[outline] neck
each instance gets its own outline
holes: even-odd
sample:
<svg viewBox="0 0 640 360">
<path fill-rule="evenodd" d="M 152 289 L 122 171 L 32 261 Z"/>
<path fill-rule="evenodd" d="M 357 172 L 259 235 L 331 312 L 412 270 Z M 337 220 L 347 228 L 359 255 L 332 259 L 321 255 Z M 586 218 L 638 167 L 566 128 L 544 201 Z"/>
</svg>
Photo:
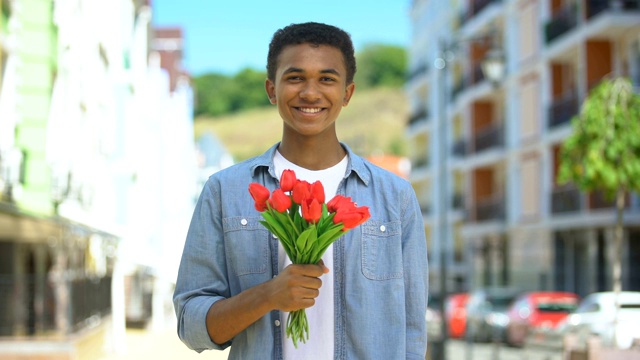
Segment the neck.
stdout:
<svg viewBox="0 0 640 360">
<path fill-rule="evenodd" d="M 324 170 L 337 164 L 346 156 L 346 152 L 337 139 L 330 141 L 321 141 L 315 140 L 299 141 L 288 141 L 284 138 L 278 147 L 278 151 L 289 161 L 297 165 L 310 170 Z"/>
</svg>

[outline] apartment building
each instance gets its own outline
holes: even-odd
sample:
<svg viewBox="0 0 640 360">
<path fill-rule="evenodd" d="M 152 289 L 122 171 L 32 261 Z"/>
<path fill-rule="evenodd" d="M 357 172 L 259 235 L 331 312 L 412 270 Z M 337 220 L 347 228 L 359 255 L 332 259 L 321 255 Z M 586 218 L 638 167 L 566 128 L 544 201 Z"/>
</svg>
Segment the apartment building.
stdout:
<svg viewBox="0 0 640 360">
<path fill-rule="evenodd" d="M 406 132 L 411 151 L 412 171 L 410 178 L 422 206 L 430 254 L 432 290 L 436 293 L 440 290 L 440 276 L 443 269 L 448 292 L 492 286 L 507 286 L 527 290 L 568 290 L 583 295 L 596 291 L 611 289 L 613 227 L 615 223 L 615 207 L 598 193 L 583 193 L 571 185 L 559 185 L 556 180 L 560 147 L 571 132 L 570 119 L 579 112 L 580 105 L 594 86 L 607 74 L 629 76 L 640 86 L 640 0 L 468 0 L 450 1 L 416 0 L 411 3 L 412 41 L 410 52 L 410 74 L 406 87 L 412 109 Z M 624 214 L 623 289 L 640 290 L 640 196 L 628 193 Z M 506 73 L 500 81 L 489 81 L 482 70 L 482 62 L 497 49 L 502 51 Z"/>
<path fill-rule="evenodd" d="M 139 294 L 137 285 L 144 288 L 144 322 L 161 323 L 171 314 L 170 296 L 184 237 L 197 195 L 197 171 L 193 130 L 193 96 L 189 82 L 180 64 L 181 49 L 165 64 L 162 59 L 170 50 L 151 47 L 154 35 L 150 0 L 0 0 L 0 358 L 23 359 L 97 359 L 105 351 L 121 349 L 124 345 L 125 321 L 137 303 L 128 300 Z M 143 284 L 137 284 L 127 275 L 136 274 L 137 266 L 144 267 L 147 275 Z"/>
</svg>

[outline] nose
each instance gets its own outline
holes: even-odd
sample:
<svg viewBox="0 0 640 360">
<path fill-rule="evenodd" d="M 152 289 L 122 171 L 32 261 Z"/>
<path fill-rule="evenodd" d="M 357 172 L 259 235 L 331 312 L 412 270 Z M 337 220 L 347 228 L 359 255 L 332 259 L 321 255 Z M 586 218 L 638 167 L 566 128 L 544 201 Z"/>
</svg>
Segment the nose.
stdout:
<svg viewBox="0 0 640 360">
<path fill-rule="evenodd" d="M 302 99 L 306 101 L 313 102 L 319 99 L 321 95 L 319 90 L 317 84 L 312 81 L 307 81 L 304 85 L 300 91 L 299 95 Z"/>
</svg>

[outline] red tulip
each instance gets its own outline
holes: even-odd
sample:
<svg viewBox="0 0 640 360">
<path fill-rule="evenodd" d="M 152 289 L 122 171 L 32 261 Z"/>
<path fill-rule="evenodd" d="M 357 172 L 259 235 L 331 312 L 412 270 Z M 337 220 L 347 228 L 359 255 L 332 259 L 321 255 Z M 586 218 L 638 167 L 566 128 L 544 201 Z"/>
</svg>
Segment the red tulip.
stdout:
<svg viewBox="0 0 640 360">
<path fill-rule="evenodd" d="M 287 211 L 291 206 L 291 200 L 289 196 L 285 194 L 282 189 L 277 189 L 273 191 L 273 192 L 269 200 L 269 204 L 272 208 L 281 213 Z"/>
<path fill-rule="evenodd" d="M 302 180 L 297 180 L 292 190 L 292 195 L 293 201 L 297 204 L 302 205 L 303 201 L 311 196 L 311 184 L 306 181 Z"/>
<path fill-rule="evenodd" d="M 289 169 L 285 169 L 282 173 L 280 180 L 280 188 L 285 192 L 293 191 L 292 190 L 293 188 L 296 183 L 296 177 L 294 171 Z"/>
<path fill-rule="evenodd" d="M 363 206 L 350 209 L 342 208 L 337 211 L 334 217 L 333 221 L 335 224 L 342 223 L 344 226 L 343 231 L 347 231 L 354 228 L 359 225 L 363 223 L 370 218 L 369 207 Z"/>
<path fill-rule="evenodd" d="M 270 196 L 270 192 L 267 188 L 262 185 L 258 183 L 251 183 L 249 186 L 249 191 L 251 195 L 255 202 L 254 206 L 257 210 L 261 212 L 266 210 L 266 203 Z"/>
<path fill-rule="evenodd" d="M 302 216 L 307 222 L 312 223 L 317 223 L 320 219 L 322 215 L 322 206 L 320 202 L 316 199 L 311 198 L 305 200 L 301 205 Z"/>
<path fill-rule="evenodd" d="M 311 197 L 315 199 L 321 204 L 325 202 L 325 197 L 324 188 L 321 182 L 317 181 L 313 183 L 310 186 Z"/>
<path fill-rule="evenodd" d="M 334 198 L 327 203 L 327 207 L 329 212 L 335 212 L 339 209 L 344 207 L 349 208 L 355 208 L 355 203 L 352 202 L 350 197 L 346 197 L 342 195 L 336 195 Z"/>
</svg>

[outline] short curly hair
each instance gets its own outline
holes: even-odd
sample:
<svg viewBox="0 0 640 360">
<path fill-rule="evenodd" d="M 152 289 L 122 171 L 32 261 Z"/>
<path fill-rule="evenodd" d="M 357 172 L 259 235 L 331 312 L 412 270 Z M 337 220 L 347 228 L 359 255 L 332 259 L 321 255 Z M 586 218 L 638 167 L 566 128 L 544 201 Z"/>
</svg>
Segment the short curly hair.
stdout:
<svg viewBox="0 0 640 360">
<path fill-rule="evenodd" d="M 292 24 L 276 31 L 273 36 L 269 46 L 269 50 L 267 60 L 267 76 L 271 81 L 275 81 L 275 75 L 277 68 L 278 57 L 286 46 L 303 44 L 307 43 L 315 45 L 326 45 L 334 47 L 340 50 L 343 56 L 347 73 L 346 79 L 348 84 L 352 83 L 356 72 L 356 62 L 354 53 L 354 49 L 350 34 L 339 28 L 334 26 L 315 22 L 306 22 L 308 23 Z"/>
</svg>

